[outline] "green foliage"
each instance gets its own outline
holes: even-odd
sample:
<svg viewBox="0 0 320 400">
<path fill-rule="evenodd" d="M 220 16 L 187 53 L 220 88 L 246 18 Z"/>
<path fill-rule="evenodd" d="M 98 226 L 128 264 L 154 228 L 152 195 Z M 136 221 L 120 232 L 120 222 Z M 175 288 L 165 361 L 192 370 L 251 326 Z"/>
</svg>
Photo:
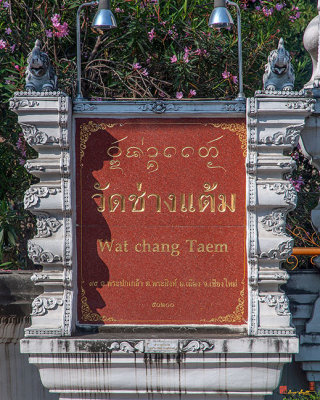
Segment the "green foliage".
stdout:
<svg viewBox="0 0 320 400">
<path fill-rule="evenodd" d="M 209 28 L 207 22 L 213 7 L 211 3 L 207 5 L 201 0 L 159 0 L 159 4 L 151 0 L 114 0 L 112 6 L 119 28 L 100 34 L 91 28 L 91 23 L 96 7 L 84 8 L 81 25 L 84 89 L 88 97 L 120 97 L 139 98 L 154 97 L 175 98 L 178 91 L 184 97 L 195 96 L 190 90 L 196 91 L 197 97 L 214 98 L 233 98 L 238 92 L 236 81 L 238 66 L 236 27 L 229 31 L 223 30 L 219 31 Z M 0 30 L 4 48 L 0 49 L 0 73 L 4 79 L 0 85 L 3 98 L 9 98 L 14 90 L 23 89 L 23 79 L 27 56 L 34 44 L 36 38 L 40 39 L 52 59 L 60 79 L 60 87 L 70 94 L 74 93 L 75 74 L 75 8 L 82 2 L 69 0 L 59 1 L 11 0 L 8 8 L 0 4 Z M 316 12 L 316 1 L 298 0 L 288 0 L 284 2 L 273 0 L 241 0 L 245 92 L 248 97 L 261 87 L 261 80 L 268 53 L 276 47 L 280 37 L 284 37 L 286 46 L 292 55 L 297 77 L 297 86 L 301 87 L 310 75 L 310 61 L 302 46 L 302 33 Z M 231 12 L 236 21 L 234 9 L 230 8 Z"/>
<path fill-rule="evenodd" d="M 304 393 L 300 393 L 298 392 L 287 397 L 288 396 L 284 397 L 284 399 L 282 400 L 320 400 L 320 392 L 315 393 L 309 392 L 305 392 L 301 391 Z"/>
<path fill-rule="evenodd" d="M 112 7 L 118 23 L 118 29 L 106 32 L 95 32 L 90 26 L 96 7 L 84 8 L 81 20 L 83 94 L 89 98 L 185 98 L 189 97 L 227 99 L 237 96 L 238 55 L 236 27 L 229 31 L 213 31 L 207 24 L 213 5 L 202 0 L 112 0 Z M 60 88 L 70 95 L 74 95 L 76 72 L 75 20 L 77 7 L 84 1 L 76 0 L 1 0 L 0 5 L 0 126 L 0 181 L 1 227 L 2 231 L 0 263 L 12 262 L 15 267 L 27 267 L 25 243 L 34 229 L 33 219 L 22 209 L 23 192 L 35 181 L 23 168 L 26 159 L 36 157 L 24 140 L 14 114 L 8 112 L 8 101 L 15 91 L 23 89 L 27 56 L 33 47 L 36 39 L 40 39 L 58 74 Z M 311 62 L 302 45 L 302 37 L 305 27 L 316 14 L 316 0 L 237 0 L 241 7 L 244 69 L 244 86 L 246 97 L 252 96 L 257 89 L 261 89 L 265 63 L 269 52 L 277 46 L 280 37 L 284 38 L 286 48 L 291 52 L 296 75 L 296 87 L 301 88 L 311 75 Z M 299 215 L 310 216 L 310 208 L 315 204 L 316 198 L 309 195 L 318 192 L 318 175 L 304 166 L 304 161 L 297 160 L 300 164 L 292 179 L 298 181 L 300 174 L 306 184 L 302 185 L 301 193 L 308 193 L 308 204 L 303 200 L 298 205 L 298 212 L 290 217 L 290 225 L 303 223 Z M 231 13 L 236 22 L 235 11 L 231 8 Z"/>
</svg>

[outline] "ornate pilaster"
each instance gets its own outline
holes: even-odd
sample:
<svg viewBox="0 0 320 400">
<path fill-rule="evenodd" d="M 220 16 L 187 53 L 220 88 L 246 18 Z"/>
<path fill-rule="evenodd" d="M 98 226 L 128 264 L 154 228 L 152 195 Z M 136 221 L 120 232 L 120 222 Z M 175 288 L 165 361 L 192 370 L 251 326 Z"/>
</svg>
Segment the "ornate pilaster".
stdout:
<svg viewBox="0 0 320 400">
<path fill-rule="evenodd" d="M 303 92 L 284 92 L 265 91 L 256 93 L 255 98 L 247 99 L 248 146 L 247 169 L 248 174 L 247 185 L 247 217 L 248 237 L 247 244 L 249 287 L 249 334 L 261 336 L 295 336 L 295 330 L 290 324 L 291 316 L 289 310 L 287 297 L 280 289 L 280 285 L 286 283 L 289 275 L 281 268 L 281 264 L 291 253 L 293 245 L 293 239 L 285 233 L 286 214 L 295 207 L 297 198 L 295 189 L 286 179 L 286 175 L 292 171 L 295 165 L 292 159 L 287 155 L 297 144 L 307 116 L 314 110 L 314 100 L 303 97 Z"/>
<path fill-rule="evenodd" d="M 10 103 L 11 109 L 18 114 L 18 120 L 27 143 L 39 153 L 38 158 L 30 160 L 25 164 L 27 171 L 38 177 L 40 181 L 25 192 L 24 207 L 37 216 L 37 234 L 28 244 L 29 257 L 37 264 L 41 264 L 43 268 L 42 272 L 33 275 L 32 279 L 35 284 L 43 286 L 44 292 L 32 302 L 32 326 L 26 329 L 26 336 L 67 336 L 71 334 L 72 327 L 71 312 L 73 296 L 71 279 L 72 275 L 72 238 L 71 207 L 70 155 L 71 137 L 70 128 L 71 104 L 69 99 L 63 92 L 17 92 Z"/>
</svg>

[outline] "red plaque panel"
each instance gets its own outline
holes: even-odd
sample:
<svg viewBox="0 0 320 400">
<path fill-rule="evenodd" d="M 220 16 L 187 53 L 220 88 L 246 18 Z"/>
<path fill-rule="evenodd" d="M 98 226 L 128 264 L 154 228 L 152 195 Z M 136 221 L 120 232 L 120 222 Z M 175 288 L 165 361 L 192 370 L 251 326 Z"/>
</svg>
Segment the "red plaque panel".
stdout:
<svg viewBox="0 0 320 400">
<path fill-rule="evenodd" d="M 245 168 L 246 134 L 245 121 L 241 119 L 125 119 L 80 119 L 76 119 L 77 184 L 77 238 L 79 278 L 78 320 L 83 324 L 200 325 L 245 324 L 247 316 L 247 292 L 245 246 L 246 232 L 245 191 Z"/>
</svg>

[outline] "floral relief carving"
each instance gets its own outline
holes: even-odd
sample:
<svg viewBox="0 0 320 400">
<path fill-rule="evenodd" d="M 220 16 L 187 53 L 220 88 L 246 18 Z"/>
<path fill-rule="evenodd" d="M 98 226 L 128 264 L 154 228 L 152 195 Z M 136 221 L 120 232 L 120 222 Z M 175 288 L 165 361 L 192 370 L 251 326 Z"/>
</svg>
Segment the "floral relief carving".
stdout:
<svg viewBox="0 0 320 400">
<path fill-rule="evenodd" d="M 57 232 L 62 225 L 56 218 L 47 214 L 41 214 L 37 216 L 37 220 L 36 224 L 37 228 L 37 235 L 34 237 L 42 238 L 51 237 L 53 233 Z"/>
<path fill-rule="evenodd" d="M 270 295 L 260 295 L 258 300 L 262 303 L 266 303 L 269 307 L 275 307 L 275 310 L 278 316 L 290 315 L 288 298 L 284 295 L 274 295 L 268 294 Z"/>
<path fill-rule="evenodd" d="M 262 217 L 261 223 L 263 224 L 264 228 L 266 231 L 270 231 L 274 234 L 277 235 L 281 235 L 285 234 L 285 213 L 281 210 L 277 209 L 279 210 L 273 210 L 271 215 L 268 215 L 263 218 Z"/>
<path fill-rule="evenodd" d="M 160 114 L 170 110 L 177 111 L 182 108 L 176 104 L 172 103 L 165 103 L 165 102 L 161 100 L 157 100 L 157 101 L 150 103 L 145 104 L 141 106 L 138 108 L 142 111 L 149 111 Z"/>
<path fill-rule="evenodd" d="M 42 250 L 44 249 L 40 246 L 30 241 L 28 243 L 28 252 L 29 258 L 31 258 L 33 262 L 37 264 L 44 263 L 49 263 L 58 262 L 62 260 L 61 256 L 55 255 L 52 253 L 48 251 Z"/>
<path fill-rule="evenodd" d="M 52 136 L 48 136 L 45 132 L 38 130 L 36 126 L 22 123 L 19 125 L 21 125 L 25 139 L 30 146 L 38 145 L 42 145 L 50 143 L 59 143 L 59 139 Z"/>
<path fill-rule="evenodd" d="M 33 206 L 36 206 L 41 198 L 45 198 L 51 195 L 58 194 L 56 193 L 61 192 L 61 189 L 55 188 L 51 188 L 43 186 L 41 187 L 32 187 L 28 189 L 25 193 L 24 200 L 24 206 L 25 208 L 29 208 Z"/>
</svg>

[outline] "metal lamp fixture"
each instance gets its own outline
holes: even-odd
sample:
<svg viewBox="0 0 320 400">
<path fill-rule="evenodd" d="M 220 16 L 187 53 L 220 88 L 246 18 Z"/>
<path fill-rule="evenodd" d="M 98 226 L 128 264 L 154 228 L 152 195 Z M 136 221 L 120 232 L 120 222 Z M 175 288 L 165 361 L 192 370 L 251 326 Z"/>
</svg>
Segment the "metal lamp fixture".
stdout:
<svg viewBox="0 0 320 400">
<path fill-rule="evenodd" d="M 106 30 L 114 28 L 118 27 L 117 26 L 116 20 L 111 10 L 110 9 L 110 0 L 100 0 L 98 10 L 94 18 L 92 25 L 93 28 L 103 29 Z"/>
<path fill-rule="evenodd" d="M 233 20 L 229 12 L 226 7 L 228 5 L 236 7 L 237 13 L 237 21 L 238 43 L 238 51 L 239 73 L 239 91 L 237 99 L 242 100 L 246 98 L 243 92 L 243 83 L 242 60 L 242 50 L 241 27 L 241 22 L 240 9 L 237 3 L 227 0 L 214 0 L 214 9 L 211 14 L 208 25 L 213 28 L 231 28 L 234 24 Z"/>
<path fill-rule="evenodd" d="M 76 20 L 77 32 L 77 77 L 76 92 L 77 92 L 75 101 L 81 101 L 83 98 L 81 87 L 81 42 L 80 29 L 81 31 L 80 22 L 80 15 L 83 8 L 99 4 L 98 10 L 93 20 L 92 27 L 98 29 L 103 30 L 107 30 L 118 27 L 114 16 L 110 9 L 110 0 L 101 0 L 99 1 L 94 1 L 82 4 L 78 7 Z"/>
</svg>

